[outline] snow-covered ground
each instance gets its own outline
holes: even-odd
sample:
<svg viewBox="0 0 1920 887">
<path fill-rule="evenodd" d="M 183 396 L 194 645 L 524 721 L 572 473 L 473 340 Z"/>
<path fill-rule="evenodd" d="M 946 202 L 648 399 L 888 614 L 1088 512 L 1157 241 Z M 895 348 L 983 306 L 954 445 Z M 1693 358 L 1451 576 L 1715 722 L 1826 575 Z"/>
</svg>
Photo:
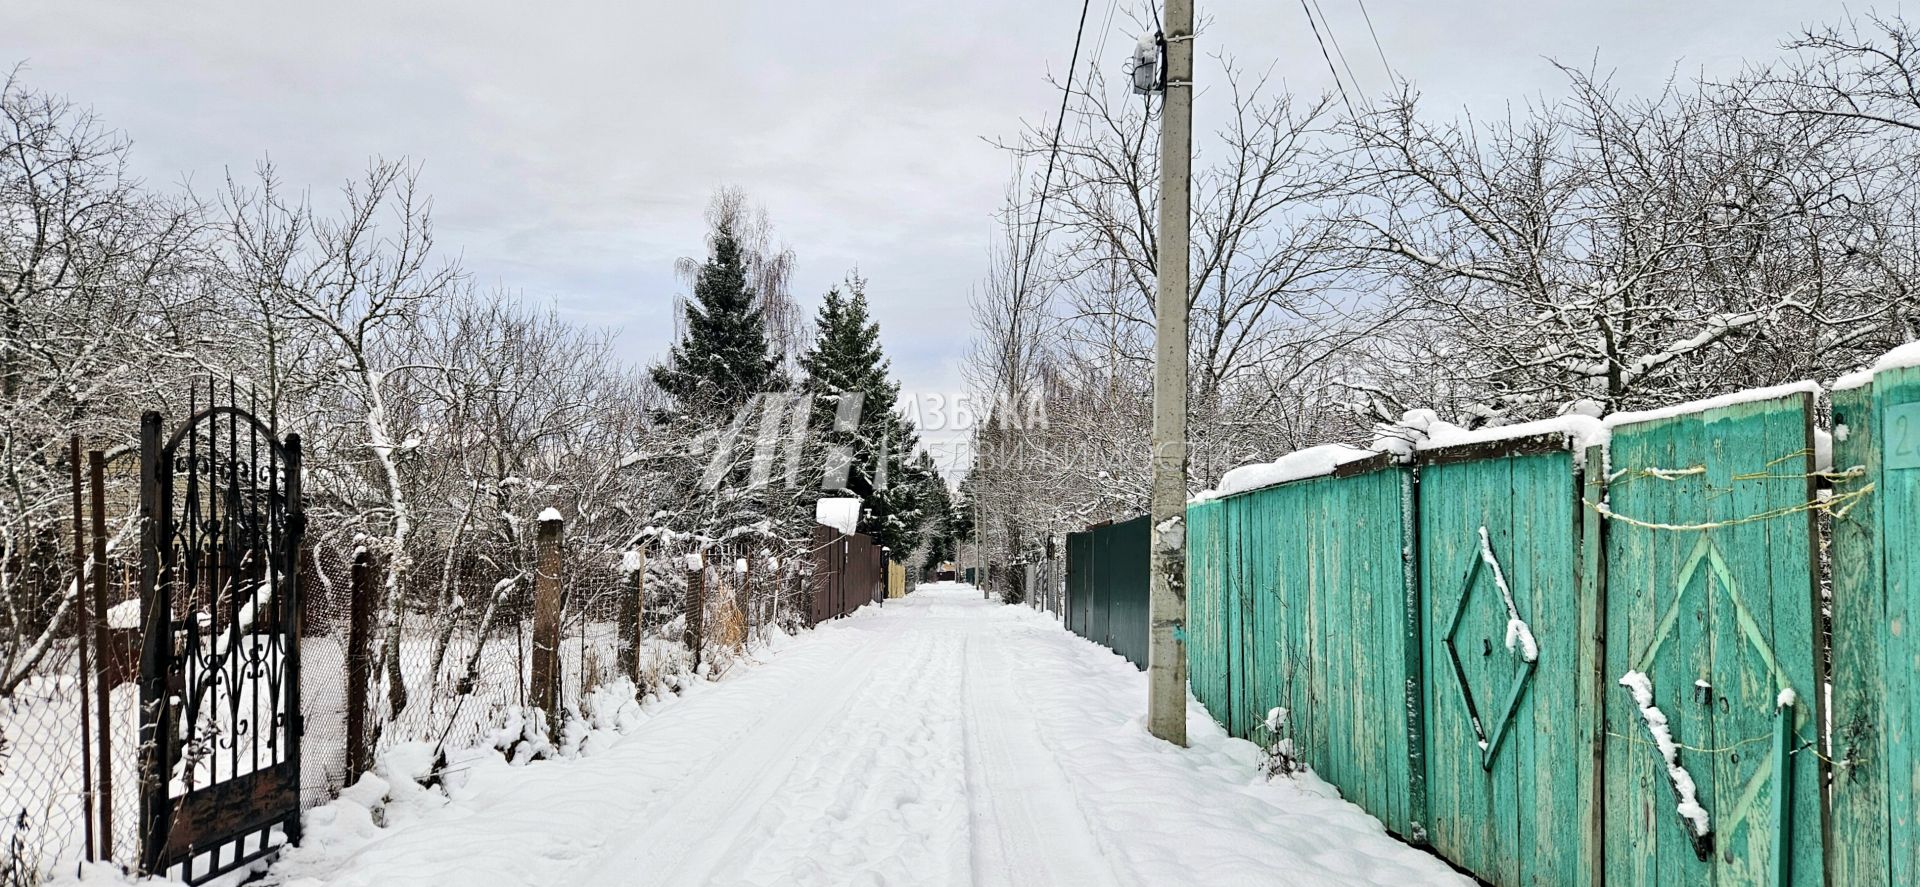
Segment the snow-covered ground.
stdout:
<svg viewBox="0 0 1920 887">
<path fill-rule="evenodd" d="M 792 639 L 723 679 L 642 711 L 630 707 L 616 717 L 626 732 L 595 734 L 580 758 L 509 767 L 492 753 L 448 766 L 446 796 L 398 777 L 368 778 L 310 816 L 308 840 L 274 867 L 268 882 L 290 885 L 457 885 L 510 887 L 564 885 L 1356 884 L 1468 884 L 1438 860 L 1388 838 L 1378 823 L 1310 776 L 1264 783 L 1255 746 L 1226 737 L 1196 703 L 1189 711 L 1190 750 L 1154 741 L 1143 731 L 1145 677 L 1116 655 L 1063 631 L 1050 616 L 985 601 L 968 585 L 937 584 Z M 396 753 L 388 770 L 429 765 Z"/>
</svg>

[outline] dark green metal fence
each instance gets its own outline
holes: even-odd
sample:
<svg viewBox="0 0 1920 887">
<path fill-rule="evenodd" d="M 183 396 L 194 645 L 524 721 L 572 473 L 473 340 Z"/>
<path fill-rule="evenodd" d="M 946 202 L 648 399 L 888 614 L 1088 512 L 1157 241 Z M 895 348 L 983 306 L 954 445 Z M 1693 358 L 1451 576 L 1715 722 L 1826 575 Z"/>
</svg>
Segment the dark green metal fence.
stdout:
<svg viewBox="0 0 1920 887">
<path fill-rule="evenodd" d="M 1145 515 L 1125 522 L 1103 525 L 1067 535 L 1066 624 L 1071 631 L 1110 648 L 1143 670 L 1146 666 L 1148 651 L 1148 597 L 1149 521 Z"/>
</svg>

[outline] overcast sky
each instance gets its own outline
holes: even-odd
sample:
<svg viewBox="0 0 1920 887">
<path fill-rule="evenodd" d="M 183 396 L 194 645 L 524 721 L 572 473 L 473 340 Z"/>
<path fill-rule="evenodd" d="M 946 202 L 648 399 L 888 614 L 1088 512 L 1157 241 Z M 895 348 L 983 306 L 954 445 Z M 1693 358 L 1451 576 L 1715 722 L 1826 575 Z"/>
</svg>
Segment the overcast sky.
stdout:
<svg viewBox="0 0 1920 887">
<path fill-rule="evenodd" d="M 985 140 L 1016 135 L 1024 121 L 1050 121 L 1059 97 L 1045 79 L 1066 67 L 1081 4 L 1067 0 L 656 3 L 345 0 L 317 3 L 0 0 L 0 65 L 27 62 L 26 83 L 88 104 L 135 140 L 134 171 L 155 185 L 187 180 L 210 193 L 222 174 L 270 155 L 289 183 L 330 190 L 376 155 L 422 162 L 422 185 L 434 196 L 440 246 L 458 253 L 482 284 L 505 286 L 576 321 L 619 327 L 621 356 L 636 363 L 654 360 L 670 338 L 674 258 L 700 253 L 705 200 L 717 185 L 739 185 L 761 202 L 798 258 L 796 293 L 810 313 L 821 292 L 856 265 L 866 277 L 895 371 L 909 391 L 957 392 L 969 320 L 968 293 L 979 279 L 1011 164 Z M 1547 57 L 1613 70 L 1626 90 L 1654 90 L 1672 72 L 1732 72 L 1743 59 L 1768 57 L 1799 26 L 1844 15 L 1840 0 L 1374 0 L 1367 6 L 1387 61 L 1422 88 L 1430 110 L 1466 107 L 1483 114 L 1562 87 Z M 1291 90 L 1316 93 L 1333 85 L 1297 1 L 1200 0 L 1202 53 L 1228 50 L 1247 68 L 1270 65 Z M 1388 86 L 1356 0 L 1316 0 L 1365 92 Z M 1097 58 L 1115 82 L 1136 31 L 1127 4 L 1093 0 L 1084 52 Z"/>
</svg>

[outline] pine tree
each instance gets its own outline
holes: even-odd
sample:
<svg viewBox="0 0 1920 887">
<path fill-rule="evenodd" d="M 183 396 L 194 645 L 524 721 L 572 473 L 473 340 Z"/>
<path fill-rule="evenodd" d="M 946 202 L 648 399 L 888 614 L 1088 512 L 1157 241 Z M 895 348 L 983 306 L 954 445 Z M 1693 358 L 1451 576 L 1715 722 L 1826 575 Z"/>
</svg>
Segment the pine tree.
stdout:
<svg viewBox="0 0 1920 887">
<path fill-rule="evenodd" d="M 838 286 L 827 293 L 816 319 L 817 341 L 798 360 L 805 374 L 804 389 L 816 396 L 815 428 L 830 429 L 841 395 L 857 392 L 864 394 L 859 427 L 850 434 L 826 431 L 832 442 L 848 445 L 853 453 L 853 484 L 868 492 L 859 530 L 891 549 L 893 558 L 904 559 L 918 546 L 927 516 L 926 505 L 928 484 L 940 482 L 937 475 L 930 476 L 913 457 L 919 445 L 917 431 L 893 410 L 901 389 L 890 377 L 890 364 L 881 348 L 878 324 L 870 319 L 864 278 L 850 276 L 844 294 Z"/>
<path fill-rule="evenodd" d="M 927 561 L 934 564 L 955 559 L 958 547 L 954 495 L 939 473 L 930 453 L 923 450 L 919 453 L 916 468 L 931 480 L 925 491 L 923 510 L 926 515 Z"/>
<path fill-rule="evenodd" d="M 775 370 L 777 358 L 771 355 L 764 321 L 749 280 L 746 259 L 736 234 L 724 221 L 710 235 L 710 255 L 698 274 L 692 301 L 686 305 L 686 330 L 681 341 L 672 346 L 667 361 L 650 369 L 654 383 L 675 399 L 683 413 L 709 418 L 730 416 L 756 393 L 783 386 Z"/>
</svg>

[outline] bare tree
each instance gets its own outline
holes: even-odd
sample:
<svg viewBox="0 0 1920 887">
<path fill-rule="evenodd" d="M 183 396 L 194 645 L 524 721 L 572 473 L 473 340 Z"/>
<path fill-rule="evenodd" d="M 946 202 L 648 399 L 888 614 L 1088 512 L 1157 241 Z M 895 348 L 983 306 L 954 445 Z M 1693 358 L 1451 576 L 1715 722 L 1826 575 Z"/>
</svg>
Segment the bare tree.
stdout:
<svg viewBox="0 0 1920 887">
<path fill-rule="evenodd" d="M 1440 387 L 1465 389 L 1476 422 L 1535 417 L 1582 398 L 1616 409 L 1703 395 L 1743 385 L 1840 371 L 1886 344 L 1864 258 L 1849 245 L 1862 220 L 1857 208 L 1876 201 L 1889 172 L 1877 158 L 1860 156 L 1847 125 L 1831 118 L 1754 114 L 1728 93 L 1697 84 L 1645 100 L 1628 99 L 1586 73 L 1567 68 L 1570 97 L 1502 121 L 1427 123 L 1409 92 L 1351 123 L 1344 162 L 1356 189 L 1344 223 L 1347 241 L 1375 258 L 1384 284 L 1417 313 L 1409 335 L 1382 351 L 1445 378 Z"/>
<path fill-rule="evenodd" d="M 0 622 L 0 693 L 9 692 L 34 668 L 62 627 L 77 587 L 67 573 L 56 536 L 65 514 L 68 463 L 63 453 L 70 432 L 125 440 L 138 415 L 128 395 L 155 389 L 157 380 L 208 360 L 206 331 L 180 321 L 204 296 L 192 282 L 197 268 L 196 207 L 187 199 L 150 196 L 126 173 L 127 140 L 66 99 L 28 90 L 15 71 L 0 86 Z"/>
</svg>

